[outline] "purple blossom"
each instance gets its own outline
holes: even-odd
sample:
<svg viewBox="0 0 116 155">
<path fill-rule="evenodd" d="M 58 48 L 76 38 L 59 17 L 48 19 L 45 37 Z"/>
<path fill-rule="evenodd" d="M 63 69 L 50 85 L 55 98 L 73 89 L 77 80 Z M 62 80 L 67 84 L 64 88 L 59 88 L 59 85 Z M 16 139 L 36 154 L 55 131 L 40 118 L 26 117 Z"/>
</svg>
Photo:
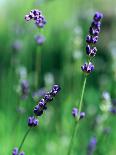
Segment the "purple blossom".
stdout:
<svg viewBox="0 0 116 155">
<path fill-rule="evenodd" d="M 33 127 L 37 126 L 38 124 L 38 119 L 37 119 L 33 116 L 31 117 L 29 117 L 28 120 L 28 126 Z"/>
<path fill-rule="evenodd" d="M 86 50 L 86 52 L 89 56 L 94 57 L 96 55 L 97 49 L 98 48 L 92 46 L 97 43 L 98 39 L 99 31 L 100 33 L 101 21 L 100 21 L 103 17 L 103 15 L 101 13 L 97 12 L 96 12 L 93 18 L 93 20 L 89 29 L 89 35 L 87 35 L 86 40 L 87 45 Z"/>
<path fill-rule="evenodd" d="M 93 155 L 94 152 L 96 147 L 97 142 L 95 137 L 92 137 L 89 142 L 87 149 L 87 155 Z"/>
<path fill-rule="evenodd" d="M 35 37 L 35 39 L 38 45 L 42 45 L 45 41 L 45 37 L 41 35 L 39 35 Z"/>
<path fill-rule="evenodd" d="M 34 110 L 33 110 L 36 116 L 41 116 L 43 113 L 45 109 L 46 111 L 47 107 L 47 103 L 52 101 L 53 99 L 57 94 L 60 90 L 61 89 L 59 85 L 54 85 L 51 90 L 50 92 L 45 93 L 45 94 L 41 100 L 39 102 L 34 108 Z"/>
<path fill-rule="evenodd" d="M 22 82 L 21 80 L 21 90 L 22 98 L 26 98 L 28 96 L 29 92 L 29 84 L 27 80 L 23 80 Z"/>
<path fill-rule="evenodd" d="M 77 117 L 78 113 L 78 109 L 77 108 L 73 108 L 72 113 L 73 117 Z"/>
<path fill-rule="evenodd" d="M 84 118 L 85 116 L 85 112 L 80 112 L 80 119 Z"/>
<path fill-rule="evenodd" d="M 86 63 L 82 66 L 81 67 L 82 71 L 86 73 L 90 73 L 94 71 L 94 65 L 90 62 L 88 63 Z"/>
<path fill-rule="evenodd" d="M 45 18 L 42 14 L 42 12 L 36 9 L 32 10 L 29 12 L 30 13 L 26 15 L 25 18 L 26 21 L 29 21 L 33 19 L 34 20 L 37 27 L 42 28 L 43 28 L 46 23 L 46 19 Z"/>
<path fill-rule="evenodd" d="M 13 155 L 25 155 L 25 153 L 24 152 L 20 152 L 19 154 L 18 148 L 14 148 L 12 154 Z"/>
</svg>

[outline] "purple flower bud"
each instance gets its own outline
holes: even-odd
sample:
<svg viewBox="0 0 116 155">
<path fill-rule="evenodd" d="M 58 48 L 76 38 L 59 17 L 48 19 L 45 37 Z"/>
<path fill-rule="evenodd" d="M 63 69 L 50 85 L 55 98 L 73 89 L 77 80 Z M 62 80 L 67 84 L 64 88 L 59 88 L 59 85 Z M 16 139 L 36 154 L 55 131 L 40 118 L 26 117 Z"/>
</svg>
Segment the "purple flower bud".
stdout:
<svg viewBox="0 0 116 155">
<path fill-rule="evenodd" d="M 20 152 L 19 155 L 25 155 L 25 153 L 24 152 Z"/>
<path fill-rule="evenodd" d="M 21 83 L 21 89 L 22 97 L 25 98 L 28 96 L 29 92 L 29 84 L 27 80 L 23 80 Z"/>
<path fill-rule="evenodd" d="M 56 94 L 57 96 L 57 94 L 61 89 L 59 85 L 54 85 L 52 88 L 51 92 L 50 93 L 51 95 L 55 97 Z"/>
<path fill-rule="evenodd" d="M 14 148 L 12 154 L 13 155 L 18 155 L 18 148 Z"/>
<path fill-rule="evenodd" d="M 53 100 L 53 98 L 49 92 L 45 94 L 44 98 L 46 102 L 49 102 Z"/>
<path fill-rule="evenodd" d="M 90 45 L 87 45 L 86 48 L 86 53 L 90 56 L 94 57 L 96 55 L 97 49 L 96 47 L 91 48 Z"/>
<path fill-rule="evenodd" d="M 41 116 L 43 114 L 43 110 L 39 105 L 39 104 L 35 106 L 34 111 L 35 115 L 37 116 Z"/>
<path fill-rule="evenodd" d="M 38 120 L 33 116 L 31 117 L 29 117 L 28 120 L 28 126 L 32 127 L 33 126 L 34 127 L 38 125 Z"/>
<path fill-rule="evenodd" d="M 93 21 L 91 25 L 91 27 L 98 29 L 99 29 L 100 25 L 101 27 L 101 22 Z"/>
<path fill-rule="evenodd" d="M 85 116 L 85 112 L 80 112 L 80 119 L 84 118 Z"/>
<path fill-rule="evenodd" d="M 95 21 L 99 21 L 103 18 L 103 14 L 99 12 L 96 12 L 93 18 Z"/>
<path fill-rule="evenodd" d="M 31 20 L 31 19 L 30 15 L 25 15 L 25 20 L 27 21 Z"/>
<path fill-rule="evenodd" d="M 87 151 L 87 155 L 92 155 L 94 153 L 96 146 L 97 142 L 95 137 L 92 137 L 90 140 L 90 141 L 88 145 Z"/>
<path fill-rule="evenodd" d="M 78 113 L 78 109 L 77 108 L 73 108 L 72 111 L 72 113 L 73 117 L 77 117 Z"/>
<path fill-rule="evenodd" d="M 82 71 L 86 73 L 90 73 L 94 70 L 94 66 L 90 61 L 88 65 L 86 62 L 83 66 L 81 66 Z"/>
<path fill-rule="evenodd" d="M 41 35 L 37 36 L 36 35 L 35 39 L 38 44 L 38 45 L 42 45 L 45 41 L 45 37 L 43 36 L 39 36 Z"/>
</svg>

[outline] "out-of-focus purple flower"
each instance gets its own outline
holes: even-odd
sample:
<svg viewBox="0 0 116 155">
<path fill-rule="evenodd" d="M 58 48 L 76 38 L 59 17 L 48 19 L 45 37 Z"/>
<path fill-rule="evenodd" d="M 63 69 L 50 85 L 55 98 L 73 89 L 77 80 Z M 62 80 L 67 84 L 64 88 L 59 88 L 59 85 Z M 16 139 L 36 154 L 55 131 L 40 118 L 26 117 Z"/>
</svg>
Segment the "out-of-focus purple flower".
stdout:
<svg viewBox="0 0 116 155">
<path fill-rule="evenodd" d="M 31 117 L 29 117 L 28 120 L 28 126 L 33 127 L 37 126 L 38 124 L 38 119 L 37 119 L 33 116 Z"/>
<path fill-rule="evenodd" d="M 94 66 L 90 61 L 88 64 L 86 63 L 82 66 L 81 67 L 82 71 L 86 73 L 92 73 L 90 72 L 94 71 Z"/>
<path fill-rule="evenodd" d="M 20 152 L 19 155 L 25 155 L 25 153 L 24 152 Z"/>
<path fill-rule="evenodd" d="M 77 108 L 73 108 L 72 111 L 72 113 L 73 117 L 77 117 L 78 113 L 78 109 Z"/>
<path fill-rule="evenodd" d="M 18 155 L 18 148 L 14 148 L 12 154 L 13 155 Z"/>
<path fill-rule="evenodd" d="M 29 92 L 29 84 L 27 80 L 22 80 L 21 83 L 21 90 L 22 98 L 26 98 L 28 96 Z"/>
<path fill-rule="evenodd" d="M 84 118 L 85 116 L 85 112 L 80 112 L 80 119 Z"/>
<path fill-rule="evenodd" d="M 95 137 L 92 137 L 90 140 L 90 141 L 87 148 L 87 155 L 93 155 L 94 152 L 96 147 L 97 141 Z"/>
<path fill-rule="evenodd" d="M 45 41 L 45 37 L 41 35 L 39 35 L 35 37 L 35 39 L 38 45 L 42 45 Z"/>
<path fill-rule="evenodd" d="M 34 20 L 37 27 L 42 28 L 43 28 L 46 23 L 46 19 L 45 18 L 42 14 L 42 12 L 36 9 L 32 10 L 31 10 L 28 15 L 25 16 L 25 20 L 28 21 L 32 20 L 33 19 Z"/>
<path fill-rule="evenodd" d="M 19 154 L 18 148 L 14 148 L 12 154 L 13 155 L 25 155 L 25 153 L 24 152 L 20 152 Z"/>
<path fill-rule="evenodd" d="M 21 41 L 17 40 L 12 44 L 12 47 L 14 54 L 18 53 L 19 51 L 22 47 L 22 45 Z"/>
</svg>

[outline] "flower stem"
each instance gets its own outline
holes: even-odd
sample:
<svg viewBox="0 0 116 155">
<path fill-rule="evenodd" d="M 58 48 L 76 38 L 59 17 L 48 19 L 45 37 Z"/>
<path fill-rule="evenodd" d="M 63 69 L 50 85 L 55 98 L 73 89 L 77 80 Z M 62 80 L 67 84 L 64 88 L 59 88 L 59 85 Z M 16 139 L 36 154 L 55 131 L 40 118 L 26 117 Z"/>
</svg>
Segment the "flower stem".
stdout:
<svg viewBox="0 0 116 155">
<path fill-rule="evenodd" d="M 74 137 L 76 136 L 77 131 L 79 127 L 79 122 L 78 122 L 80 118 L 80 115 L 77 117 L 77 119 L 74 126 L 73 131 L 70 142 L 68 150 L 68 154 L 66 155 L 71 155 L 71 153 L 74 141 Z M 80 113 L 82 108 L 82 103 L 85 90 L 86 83 L 87 79 L 87 76 L 85 76 L 85 77 L 82 89 L 81 97 L 79 105 L 79 115 Z"/>
<path fill-rule="evenodd" d="M 21 149 L 25 141 L 25 140 L 31 129 L 31 126 L 26 132 L 23 138 L 19 147 L 18 151 L 19 153 Z"/>
</svg>

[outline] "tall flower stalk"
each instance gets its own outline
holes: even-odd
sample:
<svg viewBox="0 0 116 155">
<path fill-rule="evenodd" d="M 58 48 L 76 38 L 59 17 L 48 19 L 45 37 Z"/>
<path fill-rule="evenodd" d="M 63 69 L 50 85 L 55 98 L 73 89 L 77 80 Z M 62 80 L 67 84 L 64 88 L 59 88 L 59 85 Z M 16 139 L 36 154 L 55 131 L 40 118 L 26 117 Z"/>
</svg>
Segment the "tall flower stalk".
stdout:
<svg viewBox="0 0 116 155">
<path fill-rule="evenodd" d="M 87 54 L 89 58 L 88 57 L 88 62 L 81 66 L 82 71 L 85 73 L 85 76 L 83 84 L 82 89 L 79 105 L 79 106 L 78 110 L 77 108 L 73 108 L 72 113 L 73 117 L 74 115 L 75 121 L 75 122 L 72 135 L 71 138 L 68 150 L 68 154 L 66 155 L 71 155 L 72 149 L 74 143 L 74 139 L 77 133 L 79 126 L 79 120 L 85 116 L 85 113 L 80 111 L 82 110 L 82 107 L 84 94 L 86 85 L 87 77 L 90 73 L 94 71 L 94 66 L 91 61 L 92 61 L 92 58 L 96 55 L 97 49 L 95 46 L 95 44 L 96 44 L 98 40 L 98 36 L 100 31 L 101 22 L 100 22 L 103 17 L 102 13 L 96 12 L 93 18 L 93 20 L 90 27 L 89 31 L 89 35 L 87 35 L 86 42 L 87 43 L 86 50 L 86 54 Z"/>
<path fill-rule="evenodd" d="M 47 105 L 48 107 L 49 101 L 50 103 L 59 92 L 61 89 L 59 85 L 54 85 L 51 90 L 51 91 L 46 93 L 43 98 L 39 101 L 37 105 L 34 107 L 33 112 L 34 113 L 33 116 L 29 116 L 28 119 L 28 127 L 29 127 L 24 136 L 22 139 L 21 143 L 18 148 L 14 148 L 12 154 L 13 155 L 24 155 L 24 152 L 20 152 L 25 141 L 28 135 L 32 128 L 33 128 L 39 125 L 39 121 L 38 118 L 43 115 L 46 110 L 47 110 Z"/>
</svg>

